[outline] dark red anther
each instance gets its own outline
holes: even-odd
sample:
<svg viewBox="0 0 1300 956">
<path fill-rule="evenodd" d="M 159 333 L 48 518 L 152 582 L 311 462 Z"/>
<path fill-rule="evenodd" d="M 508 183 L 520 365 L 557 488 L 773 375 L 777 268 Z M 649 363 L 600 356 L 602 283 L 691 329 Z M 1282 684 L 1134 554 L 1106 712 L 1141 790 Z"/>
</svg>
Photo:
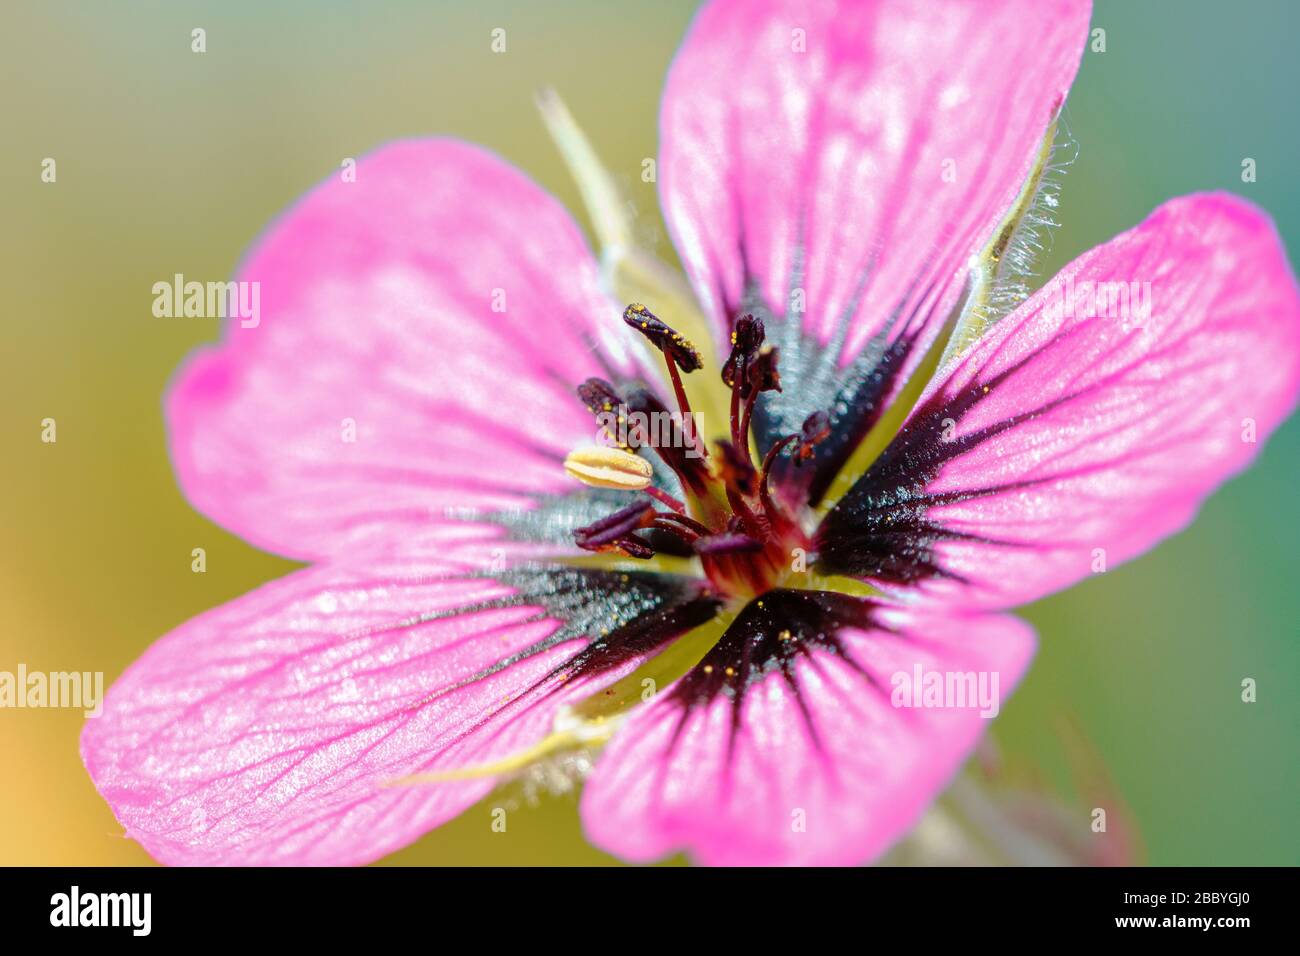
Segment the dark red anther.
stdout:
<svg viewBox="0 0 1300 956">
<path fill-rule="evenodd" d="M 593 414 L 598 415 L 615 411 L 624 404 L 622 399 L 610 383 L 600 378 L 593 377 L 588 379 L 576 388 L 577 393 L 584 404 Z"/>
<path fill-rule="evenodd" d="M 694 538 L 712 533 L 707 526 L 684 514 L 672 512 L 660 512 L 655 515 L 655 527 L 675 533 L 682 537 Z"/>
<path fill-rule="evenodd" d="M 593 377 L 588 379 L 576 388 L 577 394 L 584 404 L 592 413 L 613 442 L 621 447 L 638 447 L 631 444 L 625 429 L 620 427 L 625 418 L 626 408 L 622 398 L 616 392 L 610 383 L 600 378 Z"/>
<path fill-rule="evenodd" d="M 690 373 L 702 367 L 702 361 L 698 352 L 691 343 L 652 313 L 643 305 L 635 302 L 626 308 L 623 315 L 624 322 L 646 337 L 653 345 L 661 351 L 683 372 Z"/>
<path fill-rule="evenodd" d="M 759 392 L 771 390 L 781 391 L 781 385 L 777 366 L 778 364 L 779 350 L 774 346 L 767 345 L 760 348 L 749 370 L 749 381 L 752 388 Z"/>
<path fill-rule="evenodd" d="M 611 514 L 585 527 L 577 529 L 573 532 L 576 545 L 584 550 L 602 551 L 617 547 L 632 553 L 627 547 L 626 542 L 635 531 L 651 526 L 654 522 L 655 510 L 651 501 L 642 499 Z M 630 540 L 649 550 L 646 558 L 655 552 L 642 542 L 632 537 Z"/>
<path fill-rule="evenodd" d="M 722 381 L 729 387 L 737 391 L 741 398 L 747 398 L 752 389 L 750 378 L 750 370 L 766 337 L 762 320 L 749 313 L 737 319 L 731 337 L 732 349 L 722 368 Z"/>
<path fill-rule="evenodd" d="M 693 549 L 699 554 L 717 555 L 756 552 L 763 548 L 762 542 L 745 534 L 737 533 L 724 533 L 700 537 L 692 542 Z"/>
<path fill-rule="evenodd" d="M 643 559 L 648 559 L 655 556 L 656 552 L 652 547 L 634 536 L 629 536 L 614 542 L 614 546 L 632 558 Z"/>
<path fill-rule="evenodd" d="M 805 461 L 810 460 L 815 453 L 815 446 L 829 437 L 831 430 L 829 415 L 824 411 L 819 410 L 812 413 L 804 422 L 793 449 L 793 457 L 797 468 Z"/>
</svg>

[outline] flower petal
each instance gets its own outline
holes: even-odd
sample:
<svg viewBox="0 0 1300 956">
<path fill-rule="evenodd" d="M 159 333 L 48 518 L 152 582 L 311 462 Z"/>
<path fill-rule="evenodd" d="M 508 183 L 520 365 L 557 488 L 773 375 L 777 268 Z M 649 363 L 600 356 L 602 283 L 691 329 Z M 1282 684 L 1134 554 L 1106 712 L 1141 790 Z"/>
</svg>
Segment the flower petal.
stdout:
<svg viewBox="0 0 1300 956">
<path fill-rule="evenodd" d="M 902 675 L 912 681 L 918 666 L 924 674 L 984 676 L 987 701 L 1002 702 L 1026 668 L 1035 644 L 1029 627 L 1011 617 L 946 617 L 942 613 L 871 605 L 862 626 L 837 621 L 853 599 L 817 592 L 777 591 L 743 610 L 722 640 L 693 671 L 627 720 L 601 757 L 584 790 L 581 807 L 587 836 L 600 846 L 629 860 L 647 861 L 684 848 L 699 862 L 716 865 L 853 864 L 871 861 L 905 833 L 952 776 L 987 725 L 978 705 L 911 709 L 898 694 Z"/>
<path fill-rule="evenodd" d="M 935 4 L 888 0 L 805 3 L 791 0 L 714 0 L 698 16 L 669 74 L 661 115 L 663 203 L 677 246 L 704 305 L 723 329 L 742 311 L 760 312 L 781 352 L 785 392 L 762 401 L 759 429 L 789 435 L 811 411 L 849 404 L 876 415 L 960 300 L 971 258 L 993 239 L 1040 160 L 1044 137 L 1075 75 L 1085 40 L 1090 4 L 1085 0 L 1005 0 Z M 855 442 L 869 423 L 855 420 L 842 424 Z M 843 455 L 831 442 L 819 455 Z"/>
<path fill-rule="evenodd" d="M 130 836 L 161 862 L 177 864 L 348 864 L 371 861 L 413 840 L 486 795 L 497 781 L 492 763 L 517 755 L 550 735 L 560 711 L 634 668 L 650 651 L 713 614 L 716 602 L 699 598 L 695 583 L 651 574 L 519 568 L 489 577 L 439 558 L 435 542 L 427 554 L 373 555 L 361 566 L 322 565 L 291 575 L 184 624 L 156 644 L 110 688 L 101 717 L 86 721 L 81 750 L 90 774 Z M 443 774 L 468 768 L 491 768 L 433 783 L 389 785 L 413 774 Z"/>
<path fill-rule="evenodd" d="M 818 535 L 821 571 L 859 576 L 886 588 L 909 587 L 927 594 L 997 608 L 1030 601 L 1137 555 L 1186 525 L 1216 486 L 1251 463 L 1264 439 L 1293 409 L 1300 386 L 1300 295 L 1277 234 L 1265 213 L 1235 197 L 1215 193 L 1172 200 L 1134 229 L 1077 259 L 931 385 L 900 434 L 824 521 Z"/>
<path fill-rule="evenodd" d="M 484 150 L 451 140 L 413 140 L 388 145 L 360 161 L 354 183 L 335 177 L 319 185 L 270 228 L 239 271 L 238 279 L 260 284 L 260 321 L 252 328 L 230 319 L 222 346 L 203 349 L 184 366 L 166 399 L 172 454 L 182 487 L 198 509 L 253 543 L 292 557 L 310 559 L 352 550 L 360 539 L 450 520 L 448 509 L 488 511 L 531 507 L 533 496 L 575 487 L 562 471 L 564 453 L 596 437 L 596 425 L 571 390 L 586 377 L 630 371 L 639 352 L 618 318 L 620 310 L 599 291 L 596 267 L 576 226 L 560 205 L 524 176 Z"/>
</svg>

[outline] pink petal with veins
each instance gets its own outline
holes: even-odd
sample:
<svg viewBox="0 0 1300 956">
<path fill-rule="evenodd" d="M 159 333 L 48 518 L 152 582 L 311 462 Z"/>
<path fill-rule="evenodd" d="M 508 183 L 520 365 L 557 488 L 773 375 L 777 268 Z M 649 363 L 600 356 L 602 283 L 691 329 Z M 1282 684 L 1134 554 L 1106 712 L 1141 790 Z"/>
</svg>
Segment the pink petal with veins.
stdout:
<svg viewBox="0 0 1300 956">
<path fill-rule="evenodd" d="M 1269 217 L 1246 201 L 1221 193 L 1173 199 L 1131 231 L 1084 255 L 981 340 L 955 367 L 935 379 L 896 441 L 827 518 L 820 531 L 825 565 L 890 586 L 909 584 L 921 594 L 968 605 L 1004 607 L 1031 601 L 1140 554 L 1189 523 L 1208 494 L 1251 462 L 1270 433 L 1294 409 L 1300 384 L 1300 293 Z M 902 543 L 924 544 L 929 570 L 910 582 L 882 572 L 873 555 Z"/>
<path fill-rule="evenodd" d="M 281 554 L 306 559 L 346 553 L 362 538 L 388 538 L 418 526 L 452 522 L 447 509 L 529 508 L 532 494 L 573 489 L 560 466 L 566 451 L 595 439 L 596 425 L 571 390 L 586 377 L 606 373 L 598 353 L 624 372 L 633 368 L 629 336 L 614 305 L 599 291 L 595 265 L 578 229 L 560 205 L 519 172 L 486 151 L 452 140 L 427 139 L 393 143 L 360 160 L 353 183 L 333 175 L 270 226 L 236 276 L 260 284 L 261 318 L 255 328 L 230 320 L 222 345 L 201 350 L 182 368 L 165 401 L 173 458 L 183 490 L 198 509 L 247 540 Z"/>
<path fill-rule="evenodd" d="M 849 865 L 870 862 L 906 832 L 952 777 L 987 726 L 978 706 L 915 709 L 894 705 L 895 675 L 933 672 L 996 675 L 999 706 L 1020 678 L 1033 654 L 1034 638 L 1028 626 L 1011 617 L 981 616 L 949 617 L 940 612 L 883 610 L 880 628 L 845 631 L 842 654 L 819 649 L 796 657 L 797 694 L 779 669 L 767 669 L 747 690 L 737 716 L 733 695 L 722 694 L 707 705 L 686 711 L 668 687 L 628 721 L 601 757 L 584 790 L 581 807 L 586 833 L 596 845 L 632 861 L 650 861 L 683 849 L 697 862 L 714 865 Z"/>
<path fill-rule="evenodd" d="M 160 862 L 175 864 L 348 864 L 374 861 L 458 814 L 492 790 L 495 776 L 399 787 L 385 785 L 405 775 L 479 767 L 516 754 L 546 737 L 560 708 L 600 689 L 593 676 L 560 681 L 555 669 L 587 645 L 586 634 L 565 631 L 595 600 L 548 611 L 547 600 L 562 583 L 559 573 L 547 574 L 542 595 L 510 600 L 520 590 L 440 557 L 436 540 L 417 551 L 375 552 L 344 564 L 323 565 L 294 573 L 185 623 L 153 646 L 110 688 L 101 717 L 86 722 L 80 747 L 87 769 L 127 832 Z M 645 659 L 635 655 L 596 676 L 610 683 Z M 602 607 L 593 619 L 608 627 L 620 616 L 617 608 Z"/>
<path fill-rule="evenodd" d="M 968 258 L 988 242 L 1030 174 L 1048 127 L 1075 76 L 1086 37 L 1090 6 L 1087 0 L 1006 0 L 928 4 L 900 0 L 797 2 L 790 0 L 714 0 L 699 13 L 670 71 L 661 111 L 662 203 L 682 258 L 707 308 L 726 329 L 752 285 L 778 315 L 799 310 L 791 291 L 801 290 L 804 329 L 819 342 L 829 342 L 847 317 L 846 361 L 897 316 L 889 337 L 901 335 L 908 319 L 916 332 L 933 333 L 960 297 Z"/>
</svg>

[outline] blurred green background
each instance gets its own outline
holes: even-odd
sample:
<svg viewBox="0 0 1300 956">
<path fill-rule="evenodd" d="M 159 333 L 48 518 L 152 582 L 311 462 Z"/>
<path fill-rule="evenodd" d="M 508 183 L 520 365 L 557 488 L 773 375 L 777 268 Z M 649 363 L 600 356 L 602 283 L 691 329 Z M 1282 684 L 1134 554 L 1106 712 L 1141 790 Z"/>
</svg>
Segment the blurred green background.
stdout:
<svg viewBox="0 0 1300 956">
<path fill-rule="evenodd" d="M 389 2 L 88 2 L 6 3 L 0 13 L 0 183 L 5 314 L 0 409 L 5 464 L 0 473 L 0 670 L 103 670 L 109 682 L 156 638 L 189 617 L 291 569 L 292 564 L 258 552 L 195 514 L 177 492 L 167 457 L 159 400 L 174 367 L 193 346 L 217 336 L 215 320 L 152 318 L 150 285 L 177 272 L 205 280 L 225 277 L 271 217 L 342 162 L 394 137 L 444 132 L 489 145 L 578 210 L 578 195 L 537 119 L 532 94 L 546 84 L 558 88 L 651 224 L 658 223 L 653 186 L 640 183 L 641 158 L 657 154 L 656 109 L 664 72 L 695 8 L 692 2 L 405 3 Z M 1009 760 L 1063 777 L 1060 720 L 1076 720 L 1132 809 L 1152 864 L 1296 864 L 1300 683 L 1297 500 L 1300 424 L 1293 418 L 1264 449 L 1255 468 L 1212 497 L 1194 527 L 1143 558 L 1025 610 L 1042 635 L 1039 660 L 995 727 Z M 1201 189 L 1239 191 L 1271 211 L 1294 258 L 1300 251 L 1300 129 L 1294 119 L 1300 3 L 1099 2 L 1092 23 L 1106 29 L 1106 53 L 1087 53 L 1066 116 L 1081 153 L 1064 180 L 1062 219 L 1044 273 L 1137 222 L 1166 197 Z M 149 857 L 125 837 L 85 776 L 77 751 L 80 711 L 0 710 L 0 864 L 144 864 Z M 389 860 L 402 863 L 596 863 L 610 860 L 583 842 L 572 796 L 513 814 L 508 834 L 492 833 L 484 804 Z M 490 30 L 508 28 L 508 54 L 489 52 Z M 1258 703 L 1240 703 L 1242 677 L 1258 680 Z M 40 421 L 57 419 L 58 444 L 40 443 Z M 207 29 L 207 54 L 190 53 L 190 30 Z M 57 184 L 40 182 L 42 158 L 57 159 Z M 191 573 L 190 550 L 208 551 L 208 573 Z M 1258 182 L 1241 183 L 1242 158 L 1257 160 Z"/>
</svg>

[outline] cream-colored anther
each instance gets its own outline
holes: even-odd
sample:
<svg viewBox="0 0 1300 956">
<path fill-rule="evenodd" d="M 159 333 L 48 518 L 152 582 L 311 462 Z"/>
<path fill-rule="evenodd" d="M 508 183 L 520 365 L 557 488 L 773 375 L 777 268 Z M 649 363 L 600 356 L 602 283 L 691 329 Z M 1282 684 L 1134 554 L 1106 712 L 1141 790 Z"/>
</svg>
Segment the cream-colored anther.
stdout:
<svg viewBox="0 0 1300 956">
<path fill-rule="evenodd" d="M 592 446 L 573 450 L 565 459 L 564 468 L 569 475 L 590 486 L 634 491 L 646 488 L 651 483 L 652 467 L 648 461 L 632 453 L 613 447 Z"/>
</svg>

